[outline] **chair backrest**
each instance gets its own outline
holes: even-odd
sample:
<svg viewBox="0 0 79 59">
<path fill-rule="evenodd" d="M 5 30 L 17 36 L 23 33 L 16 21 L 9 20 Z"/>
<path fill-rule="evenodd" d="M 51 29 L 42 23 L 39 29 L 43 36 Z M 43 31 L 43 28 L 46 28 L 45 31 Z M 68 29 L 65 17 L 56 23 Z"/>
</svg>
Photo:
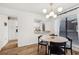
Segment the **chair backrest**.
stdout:
<svg viewBox="0 0 79 59">
<path fill-rule="evenodd" d="M 70 42 L 70 47 L 72 50 L 72 39 L 68 37 L 66 37 Z"/>
<path fill-rule="evenodd" d="M 38 42 L 39 42 L 41 37 L 43 36 L 41 35 L 39 35 L 38 38 Z"/>
<path fill-rule="evenodd" d="M 60 42 L 62 43 L 54 42 L 50 42 L 50 45 L 53 46 L 66 46 L 66 42 Z"/>
<path fill-rule="evenodd" d="M 70 41 L 72 41 L 72 39 L 67 36 L 66 38 Z"/>
<path fill-rule="evenodd" d="M 58 35 L 52 34 L 48 34 L 51 36 L 56 36 Z"/>
<path fill-rule="evenodd" d="M 58 54 L 67 54 L 65 53 L 66 47 L 66 42 L 60 42 L 62 43 L 54 42 L 50 42 L 50 47 L 49 48 L 52 52 L 52 49 L 55 50 L 56 53 Z M 62 45 L 64 49 L 62 51 Z M 60 50 L 61 52 L 62 53 L 59 52 Z M 53 52 L 54 52 L 54 51 L 53 50 Z M 56 51 L 57 51 L 58 52 L 56 52 Z"/>
</svg>

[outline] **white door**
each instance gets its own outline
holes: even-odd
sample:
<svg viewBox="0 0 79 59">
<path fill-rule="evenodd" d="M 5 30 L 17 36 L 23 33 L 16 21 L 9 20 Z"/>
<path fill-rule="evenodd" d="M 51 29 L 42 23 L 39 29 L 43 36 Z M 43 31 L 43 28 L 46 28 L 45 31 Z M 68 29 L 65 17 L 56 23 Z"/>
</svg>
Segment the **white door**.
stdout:
<svg viewBox="0 0 79 59">
<path fill-rule="evenodd" d="M 9 36 L 9 40 L 16 40 L 17 38 L 16 39 L 17 35 L 16 29 L 17 23 L 16 25 L 17 21 L 16 19 L 9 19 L 8 22 L 8 36 L 9 34 L 8 38 Z"/>
</svg>

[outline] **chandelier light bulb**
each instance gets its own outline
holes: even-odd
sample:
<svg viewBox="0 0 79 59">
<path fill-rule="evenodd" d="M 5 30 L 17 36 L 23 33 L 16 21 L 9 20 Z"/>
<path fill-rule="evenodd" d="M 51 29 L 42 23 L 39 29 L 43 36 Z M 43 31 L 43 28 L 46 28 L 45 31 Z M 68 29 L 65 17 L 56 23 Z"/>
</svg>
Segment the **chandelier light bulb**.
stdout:
<svg viewBox="0 0 79 59">
<path fill-rule="evenodd" d="M 61 7 L 59 7 L 58 10 L 58 12 L 62 12 L 63 8 Z"/>
<path fill-rule="evenodd" d="M 48 15 L 46 15 L 47 20 L 50 16 Z"/>
<path fill-rule="evenodd" d="M 52 16 L 55 18 L 58 16 L 56 14 Z"/>
<path fill-rule="evenodd" d="M 47 13 L 47 9 L 43 9 L 43 13 Z"/>
<path fill-rule="evenodd" d="M 51 18 L 56 18 L 58 13 L 63 11 L 63 7 L 59 7 L 55 10 L 56 9 L 52 8 L 53 4 L 51 2 L 50 5 L 50 9 L 43 9 L 42 11 L 44 14 L 46 19 Z"/>
<path fill-rule="evenodd" d="M 54 14 L 53 10 L 52 13 L 51 11 L 49 15 L 51 16 L 55 15 Z"/>
</svg>

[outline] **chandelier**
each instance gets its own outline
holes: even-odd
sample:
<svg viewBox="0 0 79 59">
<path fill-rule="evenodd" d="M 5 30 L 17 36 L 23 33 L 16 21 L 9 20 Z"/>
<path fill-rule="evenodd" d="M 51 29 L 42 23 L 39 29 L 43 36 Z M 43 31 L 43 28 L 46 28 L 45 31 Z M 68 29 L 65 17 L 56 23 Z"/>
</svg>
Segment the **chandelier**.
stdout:
<svg viewBox="0 0 79 59">
<path fill-rule="evenodd" d="M 49 6 L 50 6 L 49 10 L 50 8 L 49 12 L 47 9 L 43 9 L 43 14 L 44 12 L 45 16 L 47 19 L 52 17 L 55 18 L 57 17 L 57 13 L 60 12 L 62 12 L 63 8 L 61 7 L 57 8 L 57 9 L 56 11 L 53 7 L 53 3 L 50 3 Z"/>
</svg>

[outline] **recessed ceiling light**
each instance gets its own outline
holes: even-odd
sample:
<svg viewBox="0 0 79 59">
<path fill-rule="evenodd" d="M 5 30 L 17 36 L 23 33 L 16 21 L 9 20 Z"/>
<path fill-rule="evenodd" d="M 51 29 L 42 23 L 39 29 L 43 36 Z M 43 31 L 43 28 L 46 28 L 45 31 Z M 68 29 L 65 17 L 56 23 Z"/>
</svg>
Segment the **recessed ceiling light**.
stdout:
<svg viewBox="0 0 79 59">
<path fill-rule="evenodd" d="M 58 10 L 58 12 L 62 12 L 63 8 L 61 7 L 59 7 Z"/>
<path fill-rule="evenodd" d="M 47 13 L 47 9 L 43 9 L 43 13 Z"/>
</svg>

